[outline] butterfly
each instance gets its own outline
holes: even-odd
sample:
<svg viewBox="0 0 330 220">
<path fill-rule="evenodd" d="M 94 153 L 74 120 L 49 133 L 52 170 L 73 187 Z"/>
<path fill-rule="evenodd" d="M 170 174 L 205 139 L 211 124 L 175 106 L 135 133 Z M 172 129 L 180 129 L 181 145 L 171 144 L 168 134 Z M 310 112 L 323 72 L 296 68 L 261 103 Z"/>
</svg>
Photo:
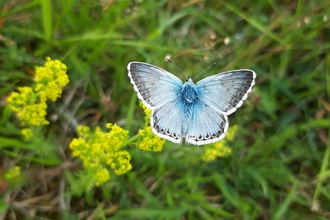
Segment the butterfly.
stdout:
<svg viewBox="0 0 330 220">
<path fill-rule="evenodd" d="M 183 138 L 185 138 L 185 143 L 197 145 L 207 144 L 216 142 L 224 138 L 228 129 L 229 124 L 227 116 L 236 111 L 243 103 L 255 84 L 256 75 L 254 71 L 247 69 L 234 70 L 213 75 L 205 78 L 199 81 L 195 84 L 190 76 L 183 84 L 179 78 L 168 72 L 156 66 L 147 63 L 139 62 L 130 62 L 127 67 L 128 75 L 138 97 L 146 107 L 152 110 L 150 120 L 150 124 L 154 133 L 160 137 L 168 140 L 174 143 L 181 144 Z"/>
</svg>

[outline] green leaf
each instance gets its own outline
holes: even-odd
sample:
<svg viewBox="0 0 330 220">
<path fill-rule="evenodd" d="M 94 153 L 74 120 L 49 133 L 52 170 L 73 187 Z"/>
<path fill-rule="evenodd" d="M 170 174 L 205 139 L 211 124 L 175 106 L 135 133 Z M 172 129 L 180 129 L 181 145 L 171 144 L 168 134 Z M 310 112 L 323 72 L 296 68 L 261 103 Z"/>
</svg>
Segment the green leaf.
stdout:
<svg viewBox="0 0 330 220">
<path fill-rule="evenodd" d="M 9 205 L 2 199 L 0 199 L 0 213 L 4 213 L 9 207 Z"/>
<path fill-rule="evenodd" d="M 40 0 L 40 3 L 42 7 L 42 15 L 43 21 L 44 33 L 44 37 L 46 41 L 50 41 L 50 40 L 52 33 L 52 12 L 51 8 L 52 8 L 51 4 L 51 0 Z"/>
</svg>

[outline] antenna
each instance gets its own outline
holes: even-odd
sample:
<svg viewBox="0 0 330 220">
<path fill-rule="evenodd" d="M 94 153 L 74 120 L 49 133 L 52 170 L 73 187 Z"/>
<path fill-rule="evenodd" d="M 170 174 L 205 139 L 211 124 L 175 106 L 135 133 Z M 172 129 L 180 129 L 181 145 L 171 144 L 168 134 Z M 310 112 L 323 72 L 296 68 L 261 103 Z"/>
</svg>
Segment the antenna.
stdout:
<svg viewBox="0 0 330 220">
<path fill-rule="evenodd" d="M 215 63 L 212 64 L 204 70 L 198 74 L 198 75 L 193 78 L 193 80 L 199 76 L 201 74 L 215 65 L 217 64 Z"/>
<path fill-rule="evenodd" d="M 166 60 L 177 68 L 184 76 L 188 79 L 187 75 L 176 65 L 168 58 L 166 58 Z"/>
</svg>

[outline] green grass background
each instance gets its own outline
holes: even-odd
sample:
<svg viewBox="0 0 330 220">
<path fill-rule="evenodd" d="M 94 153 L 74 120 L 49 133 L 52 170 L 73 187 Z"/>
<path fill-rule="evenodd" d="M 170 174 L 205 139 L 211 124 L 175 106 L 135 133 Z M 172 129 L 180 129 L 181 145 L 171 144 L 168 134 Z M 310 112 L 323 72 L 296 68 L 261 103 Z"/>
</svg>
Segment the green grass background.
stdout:
<svg viewBox="0 0 330 220">
<path fill-rule="evenodd" d="M 0 154 L 2 170 L 19 164 L 26 179 L 2 194 L 0 206 L 1 217 L 10 219 L 65 219 L 330 219 L 329 153 L 330 113 L 330 1 L 322 0 L 253 1 L 201 0 L 177 1 L 79 0 L 23 0 L 17 1 L 5 0 L 0 2 Z M 257 72 L 257 82 L 253 91 L 240 109 L 229 117 L 231 125 L 237 124 L 239 128 L 235 140 L 229 144 L 234 152 L 229 158 L 221 158 L 208 164 L 200 161 L 201 146 L 174 145 L 168 141 L 160 153 L 143 152 L 134 146 L 128 147 L 132 160 L 133 170 L 122 176 L 112 175 L 110 181 L 101 187 L 84 191 L 74 184 L 74 172 L 82 168 L 72 156 L 68 144 L 75 135 L 75 124 L 102 126 L 108 122 L 116 123 L 130 131 L 130 136 L 134 136 L 143 125 L 143 113 L 126 73 L 126 66 L 131 61 L 147 62 L 164 68 L 184 80 L 184 76 L 172 65 L 165 61 L 167 54 L 188 76 L 195 76 L 213 62 L 218 64 L 206 72 L 198 79 L 231 69 L 248 68 Z M 6 96 L 18 87 L 32 83 L 34 67 L 43 65 L 46 56 L 60 60 L 67 65 L 70 84 L 65 87 L 61 100 L 48 105 L 48 118 L 51 122 L 36 140 L 26 143 L 19 136 L 20 126 L 13 114 L 6 107 Z"/>
</svg>

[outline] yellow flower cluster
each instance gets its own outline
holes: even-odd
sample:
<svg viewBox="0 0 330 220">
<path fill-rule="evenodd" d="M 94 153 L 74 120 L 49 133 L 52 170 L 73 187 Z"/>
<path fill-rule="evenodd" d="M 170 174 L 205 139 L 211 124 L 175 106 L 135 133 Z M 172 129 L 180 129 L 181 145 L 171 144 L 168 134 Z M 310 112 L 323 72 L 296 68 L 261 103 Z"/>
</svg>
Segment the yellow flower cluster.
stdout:
<svg viewBox="0 0 330 220">
<path fill-rule="evenodd" d="M 231 141 L 235 138 L 237 130 L 238 130 L 238 125 L 233 125 L 228 131 L 226 135 L 225 140 Z"/>
<path fill-rule="evenodd" d="M 23 128 L 21 131 L 22 136 L 27 140 L 31 139 L 33 137 L 33 133 L 32 129 L 28 128 Z"/>
<path fill-rule="evenodd" d="M 61 96 L 62 92 L 62 88 L 70 82 L 66 73 L 67 68 L 65 64 L 62 63 L 58 60 L 52 60 L 48 57 L 44 67 L 36 67 L 36 72 L 35 79 L 36 85 L 34 89 L 36 93 L 38 93 L 39 99 L 40 97 L 40 102 L 44 102 L 48 99 L 54 101 Z"/>
<path fill-rule="evenodd" d="M 11 168 L 5 173 L 4 178 L 6 181 L 10 181 L 15 179 L 20 176 L 20 174 L 21 168 L 18 166 L 14 166 L 16 167 Z"/>
<path fill-rule="evenodd" d="M 107 124 L 107 128 L 110 132 L 103 132 L 100 127 L 96 127 L 93 132 L 86 126 L 79 126 L 77 129 L 79 137 L 72 140 L 70 144 L 70 148 L 73 152 L 73 156 L 78 157 L 82 160 L 87 172 L 91 177 L 91 185 L 99 185 L 109 180 L 110 178 L 110 173 L 106 167 L 110 166 L 118 176 L 125 173 L 132 169 L 130 162 L 131 157 L 127 151 L 120 151 L 120 149 L 128 138 L 128 131 L 127 131 L 116 125 L 111 124 Z"/>
<path fill-rule="evenodd" d="M 145 114 L 145 120 L 146 124 L 148 124 L 150 120 L 152 110 L 149 109 L 141 102 L 139 103 L 143 110 Z"/>
<path fill-rule="evenodd" d="M 227 146 L 226 146 L 228 141 L 232 141 L 234 138 L 236 134 L 238 127 L 237 125 L 233 125 L 228 131 L 224 140 L 216 143 L 214 144 L 208 145 L 207 144 L 205 153 L 201 157 L 203 161 L 208 162 L 214 161 L 216 158 L 221 157 L 227 157 L 231 155 L 232 153 L 232 149 Z"/>
<path fill-rule="evenodd" d="M 66 66 L 58 60 L 52 60 L 48 57 L 44 67 L 36 67 L 36 74 L 34 80 L 37 83 L 32 87 L 19 87 L 18 92 L 14 92 L 9 95 L 7 99 L 8 104 L 11 109 L 16 112 L 18 117 L 24 125 L 31 126 L 35 126 L 46 125 L 50 123 L 45 119 L 47 106 L 46 101 L 49 99 L 55 102 L 57 98 L 61 96 L 62 88 L 70 82 L 66 73 Z"/>
<path fill-rule="evenodd" d="M 47 104 L 45 102 L 37 103 L 38 97 L 36 93 L 29 87 L 19 87 L 18 90 L 20 92 L 13 92 L 7 99 L 8 104 L 11 109 L 15 112 L 17 113 L 17 117 L 23 122 L 23 124 L 35 126 L 43 125 L 47 125 L 49 122 L 45 119 L 46 113 Z"/>
<path fill-rule="evenodd" d="M 162 150 L 162 146 L 164 145 L 165 141 L 166 140 L 159 137 L 153 133 L 151 128 L 149 124 L 150 119 L 152 111 L 143 105 L 141 101 L 140 103 L 140 105 L 143 109 L 145 114 L 145 124 L 144 129 L 140 129 L 138 135 L 139 133 L 140 139 L 138 145 L 141 150 L 148 151 L 153 151 L 158 152 Z"/>
<path fill-rule="evenodd" d="M 153 151 L 158 152 L 162 150 L 162 146 L 164 145 L 165 141 L 165 139 L 163 139 L 154 134 L 150 126 L 147 126 L 147 127 L 141 130 L 140 129 L 138 135 L 142 138 L 138 145 L 141 150 L 148 151 Z"/>
</svg>

